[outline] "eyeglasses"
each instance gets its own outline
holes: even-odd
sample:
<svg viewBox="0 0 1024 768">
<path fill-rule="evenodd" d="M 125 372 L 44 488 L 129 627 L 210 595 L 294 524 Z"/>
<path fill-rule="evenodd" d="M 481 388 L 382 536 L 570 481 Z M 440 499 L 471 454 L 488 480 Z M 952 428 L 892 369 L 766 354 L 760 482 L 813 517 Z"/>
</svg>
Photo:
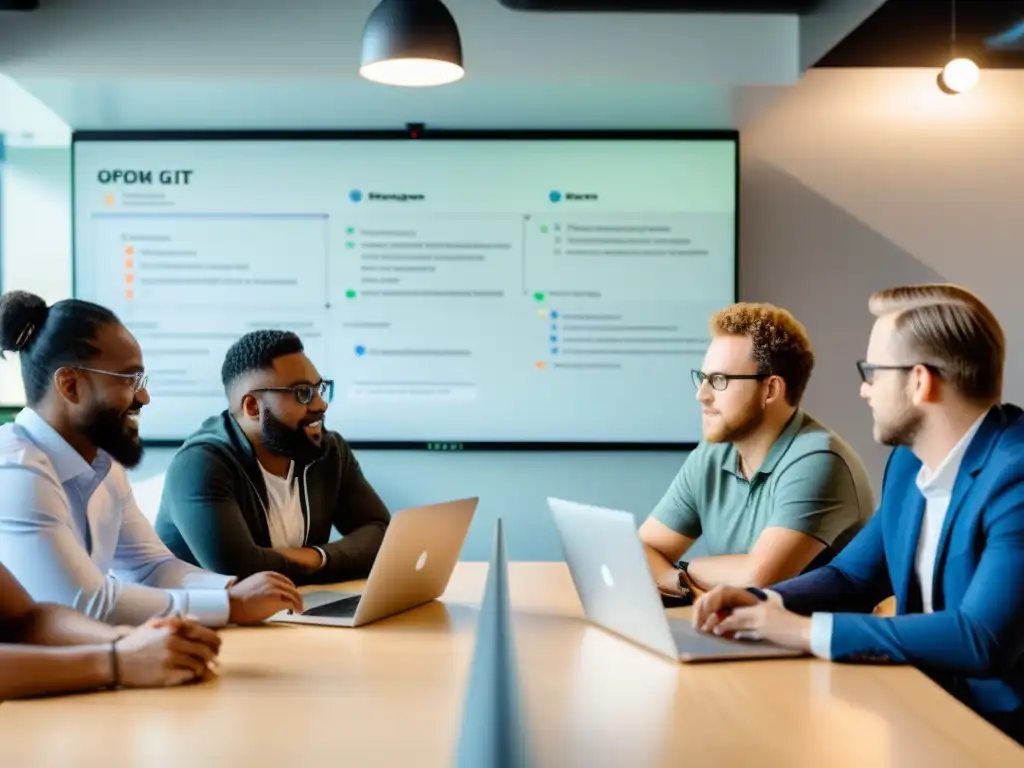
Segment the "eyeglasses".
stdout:
<svg viewBox="0 0 1024 768">
<path fill-rule="evenodd" d="M 873 383 L 874 375 L 876 371 L 883 370 L 910 371 L 919 365 L 924 367 L 936 376 L 941 376 L 942 370 L 937 366 L 924 362 L 906 365 L 890 365 L 872 364 L 862 360 L 856 363 L 862 382 L 869 384 Z"/>
<path fill-rule="evenodd" d="M 292 392 L 298 403 L 305 405 L 311 403 L 317 393 L 326 402 L 331 402 L 333 398 L 334 380 L 322 380 L 316 384 L 301 384 L 285 387 L 265 387 L 251 390 L 251 392 Z"/>
<path fill-rule="evenodd" d="M 699 370 L 691 370 L 692 379 L 695 387 L 699 389 L 706 380 L 714 390 L 721 391 L 725 390 L 730 380 L 752 380 L 761 381 L 773 375 L 769 373 L 749 374 L 728 374 L 716 372 L 707 374 Z"/>
<path fill-rule="evenodd" d="M 132 381 L 133 391 L 137 392 L 146 388 L 148 383 L 148 375 L 143 371 L 131 373 L 120 373 L 105 370 L 79 366 L 67 366 L 76 370 L 115 377 Z"/>
</svg>

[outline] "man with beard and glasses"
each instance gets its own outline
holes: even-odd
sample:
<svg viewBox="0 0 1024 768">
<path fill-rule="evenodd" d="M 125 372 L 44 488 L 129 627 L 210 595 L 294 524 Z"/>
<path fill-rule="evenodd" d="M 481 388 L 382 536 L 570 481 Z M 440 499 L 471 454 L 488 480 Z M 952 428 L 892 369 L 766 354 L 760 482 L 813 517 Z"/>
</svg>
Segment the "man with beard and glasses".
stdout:
<svg viewBox="0 0 1024 768">
<path fill-rule="evenodd" d="M 334 582 L 365 577 L 370 572 L 390 520 L 389 511 L 366 479 L 352 451 L 339 434 L 325 429 L 325 417 L 334 384 L 323 379 L 305 353 L 300 337 L 287 331 L 258 330 L 241 337 L 227 352 L 221 375 L 230 408 L 206 421 L 187 441 L 172 461 L 166 477 L 156 528 L 166 545 L 182 559 L 214 570 L 245 574 L 268 569 L 283 573 L 299 584 Z M 343 537 L 331 542 L 332 526 Z"/>
<path fill-rule="evenodd" d="M 139 411 L 149 402 L 139 343 L 108 309 L 72 298 L 49 306 L 40 297 L 15 290 L 0 297 L 0 349 L 19 353 L 27 404 L 14 421 L 0 428 L 0 560 L 36 601 L 65 605 L 109 624 L 138 625 L 154 618 L 189 617 L 209 626 L 257 623 L 284 609 L 300 608 L 303 600 L 293 584 L 278 573 L 262 573 L 243 580 L 202 570 L 175 558 L 161 542 L 135 503 L 125 469 L 138 465 L 143 452 L 138 430 Z"/>
<path fill-rule="evenodd" d="M 725 582 L 764 587 L 828 562 L 863 526 L 873 513 L 873 495 L 865 466 L 850 446 L 799 407 L 814 365 L 814 355 L 805 329 L 790 313 L 772 305 L 741 303 L 719 311 L 710 319 L 711 342 L 700 370 L 691 372 L 702 412 L 703 441 L 687 458 L 671 486 L 639 531 L 652 572 L 661 593 L 688 602 L 697 592 Z M 709 554 L 676 564 L 699 537 Z"/>
<path fill-rule="evenodd" d="M 893 288 L 873 295 L 869 307 L 875 319 L 864 361 L 858 362 L 862 395 L 873 413 L 875 440 L 895 447 L 886 466 L 878 512 L 846 549 L 828 566 L 777 585 L 770 591 L 719 586 L 699 599 L 693 615 L 696 626 L 719 634 L 763 638 L 838 662 L 912 664 L 1017 741 L 1024 744 L 1024 412 L 1015 405 L 1001 404 L 1006 344 L 1002 328 L 990 309 L 967 290 L 946 283 Z M 871 615 L 873 605 L 895 595 L 896 616 Z"/>
</svg>

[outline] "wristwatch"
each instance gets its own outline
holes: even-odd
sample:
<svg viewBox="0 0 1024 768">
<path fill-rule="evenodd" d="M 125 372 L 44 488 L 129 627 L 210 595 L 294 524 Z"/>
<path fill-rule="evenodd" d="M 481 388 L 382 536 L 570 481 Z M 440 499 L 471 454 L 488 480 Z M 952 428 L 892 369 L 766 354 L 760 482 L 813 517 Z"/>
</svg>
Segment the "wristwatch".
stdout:
<svg viewBox="0 0 1024 768">
<path fill-rule="evenodd" d="M 768 595 L 762 589 L 755 587 L 747 587 L 746 590 L 747 591 L 756 597 L 761 601 L 767 601 Z"/>
<path fill-rule="evenodd" d="M 694 589 L 687 572 L 688 564 L 686 561 L 680 561 L 677 565 L 677 585 L 681 596 L 692 600 L 694 596 Z"/>
</svg>

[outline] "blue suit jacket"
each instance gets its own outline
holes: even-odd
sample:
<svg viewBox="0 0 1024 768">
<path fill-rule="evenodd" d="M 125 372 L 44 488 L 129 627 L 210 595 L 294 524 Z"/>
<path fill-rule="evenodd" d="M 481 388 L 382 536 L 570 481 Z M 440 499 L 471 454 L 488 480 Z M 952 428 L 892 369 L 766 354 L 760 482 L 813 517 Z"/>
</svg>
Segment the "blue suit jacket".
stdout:
<svg viewBox="0 0 1024 768">
<path fill-rule="evenodd" d="M 1004 405 L 991 409 L 970 443 L 959 470 L 941 534 L 934 570 L 933 613 L 921 614 L 921 592 L 914 565 L 925 502 L 915 483 L 921 463 L 908 448 L 895 448 L 887 462 L 879 508 L 872 520 L 828 566 L 774 586 L 788 608 L 798 613 L 834 612 L 831 655 L 834 661 L 906 663 L 917 666 L 968 705 L 1020 740 L 1024 723 L 1024 412 L 1016 406 Z M 869 614 L 881 600 L 895 594 L 898 614 L 890 619 Z"/>
</svg>

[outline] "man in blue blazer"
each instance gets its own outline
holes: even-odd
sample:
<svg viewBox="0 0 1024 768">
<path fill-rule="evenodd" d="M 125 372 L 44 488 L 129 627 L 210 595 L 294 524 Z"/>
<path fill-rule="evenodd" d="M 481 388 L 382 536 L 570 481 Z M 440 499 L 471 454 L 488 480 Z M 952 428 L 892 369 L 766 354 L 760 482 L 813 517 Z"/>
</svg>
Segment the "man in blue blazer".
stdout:
<svg viewBox="0 0 1024 768">
<path fill-rule="evenodd" d="M 920 285 L 892 289 L 873 295 L 869 307 L 876 317 L 865 360 L 857 364 L 862 378 L 861 394 L 873 412 L 875 440 L 894 447 L 885 471 L 880 506 L 870 522 L 829 565 L 768 589 L 717 587 L 695 604 L 694 624 L 716 634 L 763 638 L 835 661 L 913 664 L 1014 739 L 1024 744 L 1024 412 L 1014 405 L 1000 404 L 1005 353 L 1004 333 L 990 310 L 970 292 L 951 285 Z M 892 594 L 897 599 L 895 617 L 872 616 L 873 607 Z"/>
</svg>

